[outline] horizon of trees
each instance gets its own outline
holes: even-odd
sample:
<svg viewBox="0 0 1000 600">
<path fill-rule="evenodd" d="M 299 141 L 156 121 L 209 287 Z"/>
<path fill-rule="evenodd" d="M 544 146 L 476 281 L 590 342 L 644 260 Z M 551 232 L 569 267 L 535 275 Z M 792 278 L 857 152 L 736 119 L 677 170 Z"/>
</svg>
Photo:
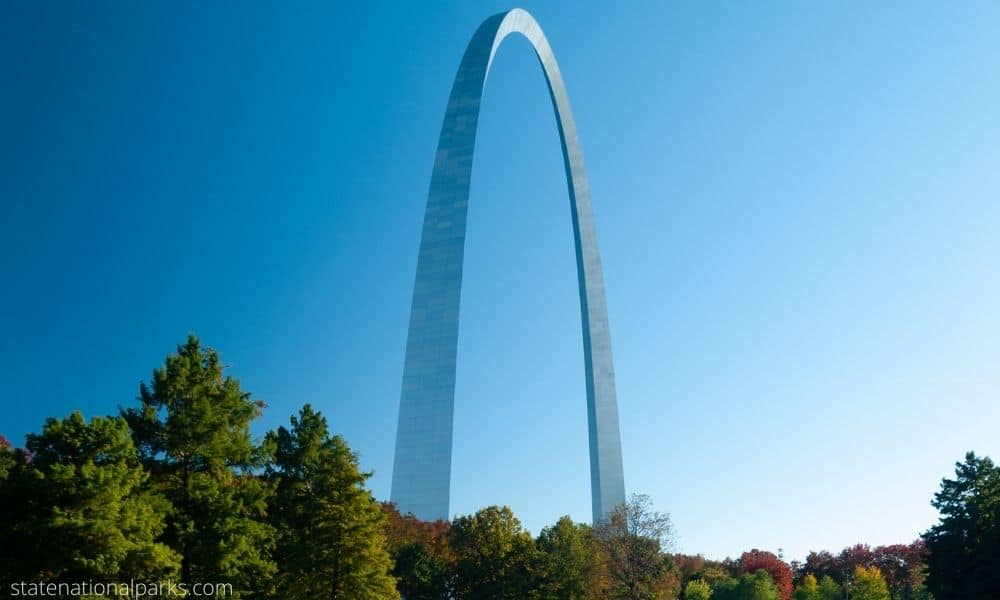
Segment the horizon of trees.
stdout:
<svg viewBox="0 0 1000 600">
<path fill-rule="evenodd" d="M 366 486 L 370 474 L 360 470 L 357 456 L 342 437 L 332 434 L 324 416 L 307 403 L 284 425 L 255 442 L 249 428 L 265 407 L 225 372 L 219 355 L 192 335 L 140 387 L 136 403 L 111 416 L 85 419 L 80 412 L 46 420 L 41 432 L 29 434 L 21 449 L 0 436 L 0 583 L 9 597 L 13 583 L 173 582 L 160 597 L 180 597 L 198 581 L 226 585 L 231 598 L 435 600 L 439 599 L 784 600 L 980 600 L 1000 598 L 1000 469 L 989 459 L 969 452 L 932 500 L 942 519 L 913 543 L 874 547 L 858 543 L 837 553 L 811 552 L 803 562 L 789 562 L 770 552 L 753 548 L 735 559 L 714 560 L 673 552 L 674 532 L 669 515 L 656 511 L 649 496 L 635 495 L 596 525 L 577 523 L 566 515 L 534 537 L 508 507 L 491 506 L 449 521 L 424 522 L 376 500 Z M 84 595 L 89 600 L 120 596 Z"/>
</svg>

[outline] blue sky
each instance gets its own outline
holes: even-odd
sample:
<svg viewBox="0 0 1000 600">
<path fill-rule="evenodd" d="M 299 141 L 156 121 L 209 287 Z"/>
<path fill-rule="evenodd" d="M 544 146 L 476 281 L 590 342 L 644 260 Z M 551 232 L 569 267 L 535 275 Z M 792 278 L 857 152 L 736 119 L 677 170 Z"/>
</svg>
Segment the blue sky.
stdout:
<svg viewBox="0 0 1000 600">
<path fill-rule="evenodd" d="M 538 3 L 526 4 L 543 26 L 561 63 L 586 153 L 603 258 L 616 364 L 627 489 L 648 494 L 675 519 L 679 550 L 720 558 L 758 546 L 799 559 L 812 549 L 910 541 L 936 519 L 928 500 L 966 449 L 1000 457 L 1000 201 L 1000 41 L 997 4 L 628 3 Z M 415 5 L 361 4 L 132 4 L 8 4 L 0 21 L 0 160 L 0 403 L 0 432 L 17 442 L 51 415 L 108 413 L 133 402 L 138 385 L 191 330 L 219 351 L 243 385 L 270 405 L 254 431 L 276 427 L 306 401 L 320 408 L 359 453 L 377 497 L 388 497 L 406 325 L 430 167 L 451 80 L 469 36 L 482 19 L 509 6 L 494 2 Z M 587 521 L 590 511 L 581 336 L 569 212 L 556 128 L 540 70 L 525 40 L 511 39 L 494 62 L 482 110 L 472 191 L 459 353 L 452 511 L 506 502 L 534 532 L 565 514 Z"/>
</svg>

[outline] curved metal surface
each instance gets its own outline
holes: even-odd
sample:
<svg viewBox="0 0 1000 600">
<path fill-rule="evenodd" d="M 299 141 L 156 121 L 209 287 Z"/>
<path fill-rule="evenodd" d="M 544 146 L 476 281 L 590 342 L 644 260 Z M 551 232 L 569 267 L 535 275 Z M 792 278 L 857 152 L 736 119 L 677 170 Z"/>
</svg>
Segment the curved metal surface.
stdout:
<svg viewBox="0 0 1000 600">
<path fill-rule="evenodd" d="M 478 117 L 485 80 L 498 47 L 509 34 L 519 33 L 530 41 L 545 73 L 558 124 L 569 191 L 576 251 L 582 320 L 589 432 L 593 518 L 595 522 L 625 499 L 620 435 L 610 337 L 602 271 L 583 156 L 567 93 L 556 59 L 537 21 L 525 10 L 516 9 L 487 18 L 479 27 L 467 47 L 453 85 L 439 139 L 423 225 L 406 350 L 398 424 L 391 495 L 399 510 L 427 520 L 449 517 L 449 505 L 454 399 L 460 296 L 469 190 Z"/>
</svg>

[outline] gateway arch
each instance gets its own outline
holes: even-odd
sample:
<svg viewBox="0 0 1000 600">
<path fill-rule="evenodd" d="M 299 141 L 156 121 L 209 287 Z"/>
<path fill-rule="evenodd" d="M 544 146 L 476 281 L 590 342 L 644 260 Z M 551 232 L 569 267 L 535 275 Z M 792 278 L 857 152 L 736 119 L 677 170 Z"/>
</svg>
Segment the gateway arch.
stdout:
<svg viewBox="0 0 1000 600">
<path fill-rule="evenodd" d="M 423 520 L 448 519 L 460 296 L 469 191 L 477 125 L 484 84 L 496 51 L 507 36 L 518 32 L 531 42 L 545 75 L 558 124 L 570 200 L 581 308 L 588 416 L 593 520 L 597 522 L 612 508 L 625 500 L 620 434 L 610 338 L 603 279 L 589 189 L 580 144 L 567 93 L 555 56 L 540 26 L 527 11 L 516 9 L 487 18 L 477 29 L 465 51 L 451 91 L 437 147 L 423 225 L 405 355 L 391 491 L 391 499 L 402 513 L 412 513 Z"/>
</svg>

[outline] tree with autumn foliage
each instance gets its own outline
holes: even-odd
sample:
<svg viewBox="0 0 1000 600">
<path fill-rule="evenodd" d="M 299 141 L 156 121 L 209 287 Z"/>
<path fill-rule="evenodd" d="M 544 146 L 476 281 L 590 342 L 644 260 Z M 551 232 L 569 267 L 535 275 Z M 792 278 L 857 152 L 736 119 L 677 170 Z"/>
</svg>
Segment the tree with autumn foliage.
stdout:
<svg viewBox="0 0 1000 600">
<path fill-rule="evenodd" d="M 679 574 L 672 560 L 663 552 L 674 543 L 673 528 L 669 515 L 655 511 L 651 499 L 647 495 L 634 494 L 629 501 L 614 507 L 602 521 L 595 526 L 595 532 L 606 562 L 610 581 L 610 598 L 625 600 L 635 600 L 673 598 L 679 593 L 681 585 Z"/>
<path fill-rule="evenodd" d="M 859 567 L 870 567 L 875 566 L 875 554 L 868 544 L 857 544 L 844 549 L 838 557 L 838 561 L 839 569 L 842 575 L 842 580 L 848 580 L 854 577 L 856 572 Z"/>
<path fill-rule="evenodd" d="M 891 600 L 891 596 L 881 571 L 875 567 L 856 566 L 850 588 L 850 597 L 854 600 Z"/>
<path fill-rule="evenodd" d="M 392 503 L 383 503 L 382 508 L 386 516 L 386 532 L 389 543 L 388 548 L 394 564 L 393 572 L 400 595 L 408 600 L 438 600 L 449 596 L 451 584 L 451 576 L 456 561 L 449 542 L 451 524 L 448 520 L 423 521 L 411 514 L 402 515 Z"/>
<path fill-rule="evenodd" d="M 724 561 L 706 561 L 704 566 L 690 577 L 684 580 L 696 579 L 700 579 L 705 581 L 714 586 L 718 582 L 730 578 L 739 572 L 735 562 L 728 558 Z"/>
<path fill-rule="evenodd" d="M 924 569 L 928 556 L 927 544 L 923 539 L 919 539 L 910 544 L 898 544 L 876 547 L 873 551 L 875 565 L 880 570 L 894 600 L 924 600 L 929 597 L 924 584 L 926 575 Z"/>
<path fill-rule="evenodd" d="M 821 551 L 811 551 L 807 556 L 805 561 L 801 565 L 799 570 L 800 574 L 812 574 L 818 579 L 822 579 L 823 576 L 828 576 L 840 581 L 844 575 L 841 569 L 841 564 L 836 556 L 828 551 L 825 550 Z"/>
<path fill-rule="evenodd" d="M 893 600 L 925 600 L 928 596 L 924 583 L 925 574 L 924 569 L 928 553 L 926 543 L 921 539 L 909 544 L 896 544 L 872 548 L 865 544 L 857 544 L 846 548 L 836 555 L 826 551 L 810 552 L 805 561 L 797 570 L 799 583 L 805 575 L 812 574 L 817 578 L 821 585 L 825 578 L 829 578 L 842 588 L 853 578 L 856 568 L 860 566 L 877 568 L 881 573 L 887 585 Z"/>
<path fill-rule="evenodd" d="M 717 580 L 731 576 L 730 570 L 731 561 L 727 562 L 707 559 L 701 555 L 672 554 L 671 556 L 683 583 L 698 579 L 702 579 L 710 584 Z"/>
<path fill-rule="evenodd" d="M 778 590 L 782 600 L 791 600 L 794 589 L 793 582 L 793 575 L 791 567 L 771 552 L 754 549 L 742 554 L 738 562 L 740 573 L 754 573 L 759 570 L 763 570 L 768 573 Z"/>
</svg>

